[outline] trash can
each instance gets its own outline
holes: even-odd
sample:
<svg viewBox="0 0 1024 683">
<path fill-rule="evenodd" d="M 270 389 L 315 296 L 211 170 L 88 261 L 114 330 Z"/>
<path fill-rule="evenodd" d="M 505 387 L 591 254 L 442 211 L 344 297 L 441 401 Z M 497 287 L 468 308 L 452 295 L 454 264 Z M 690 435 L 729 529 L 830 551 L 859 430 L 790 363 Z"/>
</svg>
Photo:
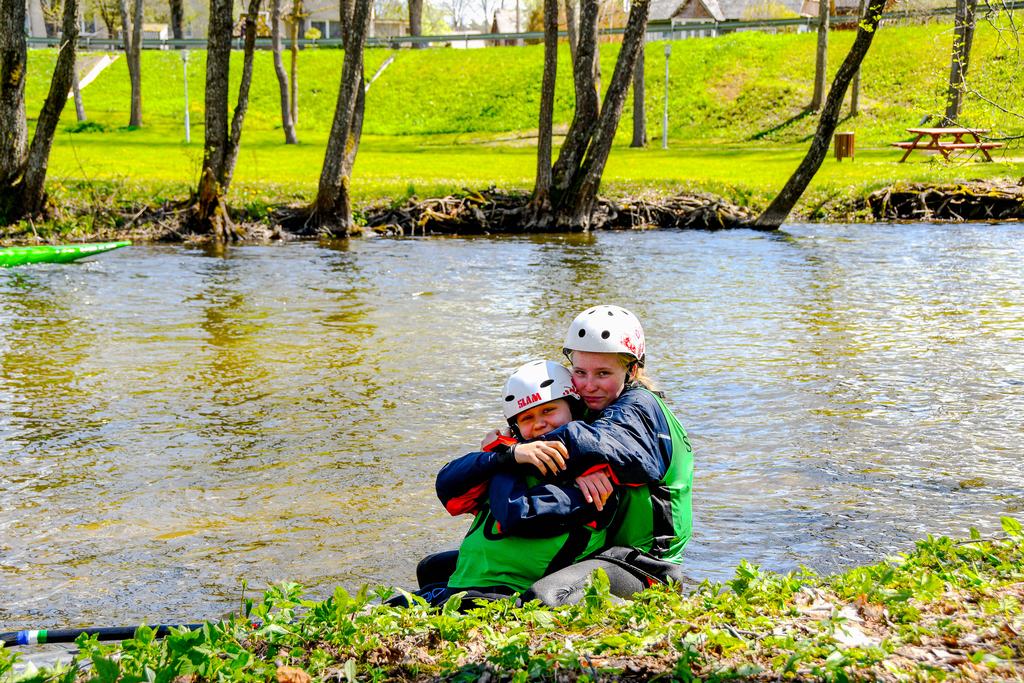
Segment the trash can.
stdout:
<svg viewBox="0 0 1024 683">
<path fill-rule="evenodd" d="M 854 159 L 854 148 L 855 136 L 854 132 L 836 132 L 834 135 L 834 148 L 837 161 L 841 161 L 844 157 Z"/>
</svg>

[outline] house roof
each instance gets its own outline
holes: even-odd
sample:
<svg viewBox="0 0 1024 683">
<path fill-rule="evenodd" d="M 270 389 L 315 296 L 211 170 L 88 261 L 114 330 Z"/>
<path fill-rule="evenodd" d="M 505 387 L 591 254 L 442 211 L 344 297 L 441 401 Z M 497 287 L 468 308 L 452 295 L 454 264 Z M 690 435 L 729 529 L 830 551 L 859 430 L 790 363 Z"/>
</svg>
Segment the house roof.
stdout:
<svg viewBox="0 0 1024 683">
<path fill-rule="evenodd" d="M 667 21 L 674 17 L 684 14 L 688 9 L 692 12 L 695 8 L 690 6 L 695 3 L 702 6 L 709 19 L 723 22 L 726 18 L 720 7 L 719 0 L 654 0 L 651 5 L 649 17 L 650 21 Z"/>
<path fill-rule="evenodd" d="M 708 18 L 717 21 L 738 20 L 743 19 L 745 10 L 752 5 L 763 4 L 766 0 L 653 0 L 650 11 L 650 21 L 670 21 L 673 17 L 678 18 L 687 16 L 692 18 L 695 14 L 692 2 L 701 5 Z M 770 0 L 783 6 L 797 14 L 801 13 L 803 0 Z M 860 0 L 835 0 L 837 5 L 844 4 L 851 1 L 855 6 Z"/>
<path fill-rule="evenodd" d="M 499 33 L 513 33 L 517 32 L 516 19 L 516 9 L 499 9 L 494 12 L 492 24 L 491 25 L 492 31 Z M 520 22 L 525 24 L 527 19 L 526 13 L 522 12 L 520 18 Z"/>
</svg>

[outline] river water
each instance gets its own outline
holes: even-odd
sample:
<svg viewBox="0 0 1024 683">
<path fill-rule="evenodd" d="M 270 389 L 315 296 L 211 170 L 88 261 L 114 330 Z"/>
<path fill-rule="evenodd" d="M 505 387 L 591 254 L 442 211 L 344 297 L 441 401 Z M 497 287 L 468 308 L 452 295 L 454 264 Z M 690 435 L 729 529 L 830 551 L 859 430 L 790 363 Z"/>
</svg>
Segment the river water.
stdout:
<svg viewBox="0 0 1024 683">
<path fill-rule="evenodd" d="M 695 534 L 686 557 L 693 578 L 728 579 L 741 558 L 781 572 L 803 565 L 828 573 L 909 549 L 923 535 L 997 531 L 1001 514 L 1024 516 L 1024 225 L 797 226 L 777 237 L 748 232 L 661 232 L 491 238 L 378 239 L 233 248 L 224 253 L 179 246 L 135 246 L 68 266 L 40 265 L 0 273 L 0 629 L 189 621 L 216 617 L 238 604 L 243 580 L 258 591 L 270 582 L 293 579 L 323 598 L 338 584 L 352 591 L 364 583 L 412 586 L 415 561 L 428 552 L 456 546 L 470 520 L 449 518 L 433 495 L 433 476 L 444 461 L 469 450 L 500 418 L 500 388 L 509 371 L 531 358 L 558 358 L 562 335 L 574 313 L 596 302 L 618 303 L 638 313 L 648 333 L 649 366 L 690 435 L 696 451 Z"/>
</svg>

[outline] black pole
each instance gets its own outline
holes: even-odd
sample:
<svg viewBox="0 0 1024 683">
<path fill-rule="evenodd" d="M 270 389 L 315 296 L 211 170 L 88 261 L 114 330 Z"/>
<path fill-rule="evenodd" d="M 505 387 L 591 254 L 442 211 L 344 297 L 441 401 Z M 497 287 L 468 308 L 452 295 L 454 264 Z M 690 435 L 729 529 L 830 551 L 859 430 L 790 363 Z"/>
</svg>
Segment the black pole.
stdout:
<svg viewBox="0 0 1024 683">
<path fill-rule="evenodd" d="M 126 640 L 134 637 L 141 625 L 136 626 L 104 627 L 89 627 L 65 629 L 43 630 L 26 630 L 10 632 L 0 632 L 0 639 L 6 647 L 25 645 L 56 643 L 68 643 L 73 642 L 82 634 L 94 635 L 101 641 Z M 169 624 L 152 626 L 156 637 L 160 638 L 169 635 L 172 629 L 198 630 L 205 624 Z"/>
</svg>

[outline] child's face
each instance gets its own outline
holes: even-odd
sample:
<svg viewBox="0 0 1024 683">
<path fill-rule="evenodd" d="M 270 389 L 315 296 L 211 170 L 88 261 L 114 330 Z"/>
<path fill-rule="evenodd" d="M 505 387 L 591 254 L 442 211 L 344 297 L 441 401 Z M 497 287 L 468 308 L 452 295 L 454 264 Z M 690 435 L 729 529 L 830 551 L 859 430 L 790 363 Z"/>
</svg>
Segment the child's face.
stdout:
<svg viewBox="0 0 1024 683">
<path fill-rule="evenodd" d="M 523 438 L 527 440 L 535 438 L 569 422 L 573 419 L 568 401 L 564 399 L 557 399 L 543 404 L 532 407 L 516 416 L 516 421 Z"/>
</svg>

